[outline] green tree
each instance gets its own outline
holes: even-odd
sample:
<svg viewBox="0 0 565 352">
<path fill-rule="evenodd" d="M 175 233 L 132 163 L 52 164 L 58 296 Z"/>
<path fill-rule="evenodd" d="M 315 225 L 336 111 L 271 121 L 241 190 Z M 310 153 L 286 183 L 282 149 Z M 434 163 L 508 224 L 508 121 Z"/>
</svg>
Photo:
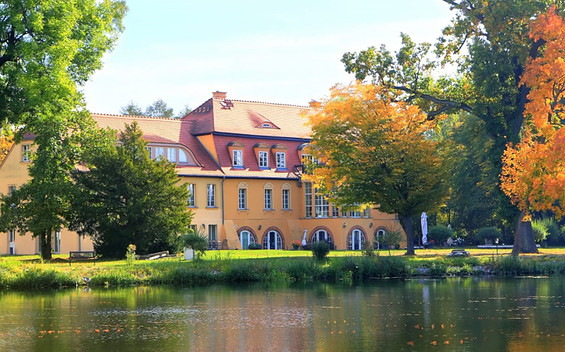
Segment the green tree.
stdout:
<svg viewBox="0 0 565 352">
<path fill-rule="evenodd" d="M 30 179 L 10 195 L 5 195 L 0 198 L 1 209 L 0 224 L 0 231 L 6 231 L 10 229 L 17 229 L 21 235 L 31 231 L 33 237 L 39 237 L 42 259 L 51 259 L 52 234 L 69 224 L 65 216 L 70 209 L 71 197 L 69 191 L 73 186 L 70 175 L 79 159 L 81 149 L 80 146 L 89 143 L 94 150 L 96 139 L 90 139 L 86 137 L 97 135 L 94 131 L 94 124 L 87 113 L 79 114 L 70 111 L 68 116 L 58 115 L 55 119 L 47 118 L 42 125 L 42 132 L 35 137 L 36 151 L 31 157 L 32 162 L 29 168 Z"/>
<path fill-rule="evenodd" d="M 161 99 L 158 99 L 151 105 L 147 107 L 145 114 L 146 116 L 159 117 L 173 117 L 173 109 L 168 107 L 166 103 Z"/>
<path fill-rule="evenodd" d="M 128 104 L 120 109 L 120 114 L 125 115 L 143 116 L 144 114 L 142 108 L 138 105 L 132 101 L 131 100 Z"/>
<path fill-rule="evenodd" d="M 81 146 L 94 128 L 89 113 L 84 111 L 84 101 L 78 86 L 82 85 L 96 69 L 100 68 L 102 55 L 112 48 L 117 36 L 122 29 L 121 21 L 127 9 L 122 1 L 77 0 L 73 1 L 41 0 L 15 0 L 1 3 L 0 8 L 0 113 L 2 126 L 9 124 L 20 128 L 14 138 L 17 142 L 25 132 L 35 134 L 36 151 L 29 168 L 30 180 L 11 195 L 1 197 L 0 227 L 17 229 L 23 234 L 29 230 L 34 237 L 39 237 L 44 260 L 51 258 L 51 237 L 53 232 L 66 225 L 65 215 L 69 207 L 70 172 L 80 159 Z"/>
<path fill-rule="evenodd" d="M 51 109 L 50 113 L 59 113 L 52 104 L 57 100 L 80 95 L 75 86 L 85 83 L 93 72 L 102 66 L 101 59 L 104 53 L 112 48 L 122 27 L 121 21 L 127 9 L 123 1 L 102 0 L 78 0 L 70 1 L 48 0 L 11 0 L 2 2 L 0 6 L 0 108 L 1 124 L 10 123 L 19 126 L 24 125 L 30 129 Z"/>
<path fill-rule="evenodd" d="M 486 134 L 492 141 L 488 154 L 489 162 L 499 175 L 502 165 L 502 154 L 508 142 L 516 142 L 520 139 L 524 118 L 524 112 L 530 87 L 520 82 L 527 61 L 537 57 L 543 49 L 544 40 L 529 38 L 528 33 L 531 22 L 553 4 L 557 4 L 559 12 L 563 7 L 563 3 L 552 0 L 485 1 L 481 0 L 444 0 L 455 13 L 452 24 L 445 29 L 435 48 L 438 55 L 437 60 L 427 60 L 431 50 L 428 44 L 416 45 L 403 35 L 403 46 L 394 56 L 383 47 L 379 49 L 371 48 L 359 53 L 346 53 L 342 59 L 348 72 L 354 73 L 358 79 L 370 78 L 376 82 L 402 91 L 405 99 L 415 102 L 425 110 L 431 119 L 443 112 L 465 111 L 483 120 L 486 125 Z M 500 218 L 519 219 L 516 231 L 513 254 L 524 252 L 537 252 L 530 226 L 523 226 L 519 210 L 510 204 L 509 199 L 498 189 L 489 196 L 498 198 Z M 454 78 L 446 77 L 432 79 L 431 71 L 447 63 L 456 65 L 459 74 Z M 465 46 L 468 54 L 461 54 Z"/>
<path fill-rule="evenodd" d="M 180 185 L 175 169 L 175 165 L 165 160 L 151 160 L 146 149 L 146 143 L 142 138 L 142 133 L 135 121 L 132 125 L 126 125 L 119 142 L 112 148 L 98 152 L 89 153 L 87 160 L 90 171 L 73 173 L 73 179 L 76 184 L 76 190 L 73 198 L 70 228 L 80 233 L 92 236 L 96 250 L 106 257 L 121 258 L 129 244 L 136 245 L 137 253 L 144 254 L 165 250 L 175 251 L 178 244 L 178 235 L 187 233 L 193 214 L 186 209 L 187 187 Z"/>
<path fill-rule="evenodd" d="M 342 206 L 359 203 L 378 204 L 382 212 L 398 214 L 407 239 L 407 254 L 414 255 L 413 223 L 412 217 L 422 212 L 439 208 L 447 194 L 446 169 L 436 142 L 426 136 L 436 123 L 430 120 L 415 106 L 396 101 L 398 96 L 378 86 L 359 84 L 351 87 L 334 88 L 330 99 L 324 103 L 322 109 L 316 111 L 309 117 L 313 132 L 311 148 L 311 153 L 322 163 L 315 167 L 312 178 L 320 189 L 324 193 L 335 203 Z"/>
</svg>

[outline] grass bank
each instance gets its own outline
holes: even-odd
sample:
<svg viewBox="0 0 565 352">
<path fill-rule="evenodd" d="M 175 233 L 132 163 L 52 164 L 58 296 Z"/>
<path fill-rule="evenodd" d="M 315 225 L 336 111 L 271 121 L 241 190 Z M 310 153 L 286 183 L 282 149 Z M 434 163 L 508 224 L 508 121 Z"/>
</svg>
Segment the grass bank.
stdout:
<svg viewBox="0 0 565 352">
<path fill-rule="evenodd" d="M 261 282 L 288 282 L 314 281 L 351 283 L 383 278 L 438 277 L 480 275 L 515 276 L 528 275 L 556 275 L 565 274 L 565 249 L 543 249 L 540 254 L 511 257 L 506 251 L 484 250 L 469 250 L 472 256 L 464 258 L 453 258 L 446 256 L 451 251 L 442 249 L 421 251 L 414 257 L 402 257 L 403 251 L 382 252 L 377 257 L 363 257 L 360 252 L 333 251 L 325 262 L 316 261 L 308 251 L 209 251 L 200 261 L 185 261 L 180 258 L 171 258 L 154 261 L 137 261 L 132 264 L 123 260 L 73 263 L 69 266 L 65 256 L 56 256 L 52 262 L 42 263 L 37 256 L 11 257 L 0 257 L 0 289 L 33 289 L 73 287 L 87 285 L 94 287 L 120 287 L 136 285 L 161 285 L 165 284 L 191 286 L 218 283 Z"/>
</svg>

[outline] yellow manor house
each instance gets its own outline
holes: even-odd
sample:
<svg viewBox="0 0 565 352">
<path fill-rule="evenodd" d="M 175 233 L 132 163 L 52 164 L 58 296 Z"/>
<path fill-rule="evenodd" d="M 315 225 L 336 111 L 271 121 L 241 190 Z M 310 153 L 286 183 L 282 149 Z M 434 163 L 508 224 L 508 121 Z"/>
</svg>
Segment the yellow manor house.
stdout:
<svg viewBox="0 0 565 352">
<path fill-rule="evenodd" d="M 187 184 L 190 191 L 186 206 L 194 211 L 193 228 L 209 237 L 210 249 L 247 249 L 250 243 L 260 243 L 264 249 L 290 249 L 294 241 L 311 243 L 325 239 L 335 249 L 359 250 L 365 241 L 373 242 L 376 235 L 383 236 L 388 231 L 402 230 L 395 215 L 386 214 L 370 208 L 358 211 L 343 211 L 334 206 L 318 193 L 315 184 L 301 180 L 302 160 L 309 158 L 304 149 L 310 141 L 311 130 L 306 124 L 306 119 L 302 114 L 308 107 L 227 99 L 226 92 L 214 92 L 212 98 L 181 119 L 92 114 L 99 126 L 122 130 L 125 125 L 136 121 L 140 127 L 152 158 L 165 158 L 175 164 L 180 181 Z M 25 138 L 20 144 L 14 145 L 0 167 L 0 193 L 8 193 L 28 180 L 28 167 L 33 146 L 33 138 Z M 29 234 L 22 236 L 14 230 L 0 235 L 0 254 L 39 254 L 39 242 Z M 92 250 L 93 244 L 89 237 L 83 237 L 64 228 L 53 235 L 53 253 Z"/>
</svg>

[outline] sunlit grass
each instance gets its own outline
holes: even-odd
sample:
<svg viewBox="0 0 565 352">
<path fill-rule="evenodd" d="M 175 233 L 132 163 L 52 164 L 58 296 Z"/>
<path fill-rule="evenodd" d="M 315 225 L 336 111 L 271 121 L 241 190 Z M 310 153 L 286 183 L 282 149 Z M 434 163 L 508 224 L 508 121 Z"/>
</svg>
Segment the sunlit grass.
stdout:
<svg viewBox="0 0 565 352">
<path fill-rule="evenodd" d="M 68 255 L 55 255 L 53 260 L 44 262 L 37 256 L 0 256 L 0 288 L 23 288 L 64 287 L 84 284 L 90 279 L 93 286 L 118 286 L 168 284 L 197 285 L 209 283 L 252 281 L 270 281 L 323 280 L 330 281 L 371 279 L 377 277 L 408 277 L 422 275 L 440 276 L 459 275 L 479 275 L 483 272 L 495 272 L 499 275 L 546 275 L 565 274 L 565 248 L 541 248 L 539 254 L 524 254 L 517 258 L 510 257 L 511 249 L 488 249 L 466 248 L 471 254 L 468 258 L 449 258 L 452 248 L 416 249 L 416 256 L 405 257 L 405 250 L 379 250 L 374 258 L 363 257 L 361 251 L 331 251 L 326 262 L 320 262 L 313 259 L 311 251 L 303 250 L 225 250 L 207 251 L 201 261 L 185 261 L 182 256 L 151 261 L 136 260 L 133 264 L 124 260 L 98 260 L 94 262 L 78 262 L 68 263 Z"/>
</svg>

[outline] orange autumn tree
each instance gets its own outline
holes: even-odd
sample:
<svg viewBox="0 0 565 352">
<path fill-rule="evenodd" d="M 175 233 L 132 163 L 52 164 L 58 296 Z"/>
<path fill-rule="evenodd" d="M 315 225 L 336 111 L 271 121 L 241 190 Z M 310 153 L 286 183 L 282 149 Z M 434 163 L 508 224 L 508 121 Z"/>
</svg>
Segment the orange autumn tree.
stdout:
<svg viewBox="0 0 565 352">
<path fill-rule="evenodd" d="M 320 162 L 313 167 L 313 173 L 305 177 L 316 183 L 316 187 L 334 203 L 340 206 L 349 206 L 360 203 L 377 204 L 382 212 L 398 214 L 406 235 L 408 255 L 414 255 L 414 243 L 412 217 L 439 207 L 447 193 L 445 178 L 445 160 L 439 153 L 436 143 L 428 137 L 436 122 L 429 119 L 418 107 L 399 100 L 397 95 L 379 86 L 358 84 L 352 86 L 334 87 L 331 92 L 331 97 L 309 116 L 313 134 L 309 152 Z"/>
<path fill-rule="evenodd" d="M 1 164 L 11 148 L 13 144 L 13 132 L 6 126 L 5 128 L 1 129 L 0 130 L 0 164 Z"/>
<path fill-rule="evenodd" d="M 503 157 L 503 167 L 501 175 L 501 188 L 522 211 L 521 220 L 529 220 L 531 211 L 541 211 L 550 210 L 558 217 L 565 215 L 565 131 L 563 127 L 565 94 L 565 19 L 556 13 L 555 7 L 551 7 L 546 14 L 541 15 L 531 24 L 530 37 L 535 41 L 542 41 L 543 49 L 540 55 L 528 61 L 521 83 L 530 89 L 524 113 L 525 123 L 520 144 L 508 146 Z"/>
</svg>

